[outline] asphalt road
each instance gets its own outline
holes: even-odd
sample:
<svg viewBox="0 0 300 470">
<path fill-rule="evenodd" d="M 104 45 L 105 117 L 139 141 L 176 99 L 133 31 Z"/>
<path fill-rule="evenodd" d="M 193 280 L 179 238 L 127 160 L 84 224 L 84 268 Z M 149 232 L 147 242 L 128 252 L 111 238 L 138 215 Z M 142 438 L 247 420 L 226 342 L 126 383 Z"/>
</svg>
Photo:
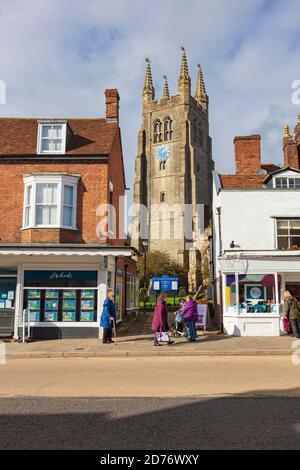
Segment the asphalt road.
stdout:
<svg viewBox="0 0 300 470">
<path fill-rule="evenodd" d="M 118 399 L 76 398 L 25 398 L 1 398 L 0 403 L 0 449 L 71 449 L 124 450 L 143 449 L 147 450 L 206 449 L 300 449 L 300 398 L 255 397 L 215 397 L 191 399 L 147 398 Z"/>
</svg>

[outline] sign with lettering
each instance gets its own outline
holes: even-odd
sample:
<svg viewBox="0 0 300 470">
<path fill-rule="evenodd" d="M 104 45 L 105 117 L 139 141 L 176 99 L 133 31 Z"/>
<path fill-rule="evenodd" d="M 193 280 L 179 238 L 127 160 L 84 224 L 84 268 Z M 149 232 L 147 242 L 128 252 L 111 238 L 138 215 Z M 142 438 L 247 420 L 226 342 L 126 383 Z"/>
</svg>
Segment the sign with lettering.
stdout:
<svg viewBox="0 0 300 470">
<path fill-rule="evenodd" d="M 179 289 L 179 278 L 175 276 L 170 276 L 164 275 L 166 276 L 157 277 L 153 277 L 152 280 L 152 287 L 155 292 L 170 292 L 177 293 Z"/>
<path fill-rule="evenodd" d="M 62 270 L 52 271 L 33 270 L 31 271 L 25 271 L 24 278 L 24 283 L 25 287 L 52 287 L 50 286 L 61 287 L 68 286 L 72 287 L 72 285 L 80 287 L 90 286 L 91 287 L 97 287 L 97 271 L 60 271 Z"/>
</svg>

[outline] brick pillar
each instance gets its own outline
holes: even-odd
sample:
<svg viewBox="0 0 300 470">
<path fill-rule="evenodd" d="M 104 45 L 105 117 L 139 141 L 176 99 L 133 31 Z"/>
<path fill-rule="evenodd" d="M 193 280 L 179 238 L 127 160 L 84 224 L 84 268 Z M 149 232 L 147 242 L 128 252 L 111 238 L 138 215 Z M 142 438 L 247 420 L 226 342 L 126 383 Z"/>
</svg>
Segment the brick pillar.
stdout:
<svg viewBox="0 0 300 470">
<path fill-rule="evenodd" d="M 108 89 L 105 91 L 106 103 L 106 119 L 111 121 L 115 121 L 118 122 L 119 120 L 119 103 L 120 99 L 119 94 L 117 89 Z"/>
<path fill-rule="evenodd" d="M 260 135 L 253 135 L 249 136 L 235 137 L 234 141 L 235 151 L 236 173 L 239 174 L 256 174 L 257 170 L 261 169 L 261 149 L 260 147 L 261 139 Z"/>
</svg>

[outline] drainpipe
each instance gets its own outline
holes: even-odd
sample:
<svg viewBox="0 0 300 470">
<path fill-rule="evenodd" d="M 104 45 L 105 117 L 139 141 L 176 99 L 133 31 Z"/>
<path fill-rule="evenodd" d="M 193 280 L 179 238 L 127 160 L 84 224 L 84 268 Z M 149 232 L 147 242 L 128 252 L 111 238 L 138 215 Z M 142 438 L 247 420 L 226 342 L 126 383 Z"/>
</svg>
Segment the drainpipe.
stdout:
<svg viewBox="0 0 300 470">
<path fill-rule="evenodd" d="M 223 280 L 223 279 L 221 271 L 219 268 L 219 273 L 218 271 L 220 283 L 219 287 L 220 305 L 220 317 L 221 322 L 220 327 L 220 333 L 222 334 L 224 333 L 223 314 L 224 310 L 223 299 L 223 286 L 222 288 Z M 221 220 L 221 208 L 220 206 L 216 208 L 216 210 L 218 221 L 218 225 L 219 245 L 219 256 L 223 255 L 222 254 L 222 241 Z"/>
</svg>

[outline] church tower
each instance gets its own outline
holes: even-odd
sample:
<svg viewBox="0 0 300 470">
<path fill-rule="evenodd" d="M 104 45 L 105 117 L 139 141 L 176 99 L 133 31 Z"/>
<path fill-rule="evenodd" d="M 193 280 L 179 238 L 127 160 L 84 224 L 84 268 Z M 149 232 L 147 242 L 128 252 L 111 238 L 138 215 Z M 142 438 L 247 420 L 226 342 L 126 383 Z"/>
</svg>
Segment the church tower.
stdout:
<svg viewBox="0 0 300 470">
<path fill-rule="evenodd" d="M 155 97 L 150 60 L 146 59 L 146 73 L 142 97 L 143 107 L 141 128 L 138 134 L 138 154 L 136 159 L 134 193 L 135 213 L 133 219 L 136 234 L 138 223 L 141 230 L 139 236 L 132 239 L 132 245 L 143 252 L 142 241 L 147 239 L 149 251 L 161 251 L 169 253 L 171 257 L 184 266 L 188 276 L 189 290 L 195 290 L 202 281 L 203 267 L 203 250 L 208 248 L 208 230 L 209 226 L 212 194 L 212 172 L 214 165 L 212 158 L 212 145 L 209 133 L 209 101 L 206 91 L 201 67 L 199 64 L 195 95 L 191 95 L 191 79 L 189 73 L 186 52 L 182 47 L 181 65 L 178 80 L 178 92 L 175 96 L 170 95 L 167 77 L 164 76 L 163 93 L 159 100 Z"/>
</svg>

